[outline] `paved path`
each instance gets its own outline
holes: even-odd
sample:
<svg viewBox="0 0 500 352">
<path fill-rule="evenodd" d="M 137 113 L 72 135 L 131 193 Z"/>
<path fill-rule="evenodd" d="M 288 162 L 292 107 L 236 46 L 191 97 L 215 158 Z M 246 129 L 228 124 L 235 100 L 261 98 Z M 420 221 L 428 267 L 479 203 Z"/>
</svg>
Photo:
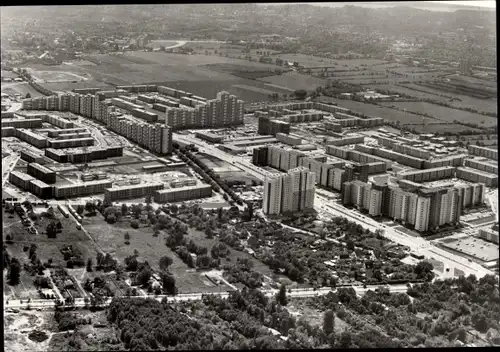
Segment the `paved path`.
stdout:
<svg viewBox="0 0 500 352">
<path fill-rule="evenodd" d="M 152 298 L 160 301 L 165 298 L 170 302 L 176 302 L 194 300 L 201 300 L 204 295 L 217 295 L 223 298 L 228 298 L 232 291 L 224 291 L 213 293 L 199 293 L 179 294 L 174 296 L 166 295 L 131 296 L 134 299 L 141 299 Z M 4 301 L 4 309 L 26 309 L 28 306 L 33 309 L 53 309 L 57 306 L 55 301 L 51 300 L 44 300 L 38 299 L 29 301 L 24 299 L 21 304 L 20 300 L 14 300 Z M 335 292 L 338 290 L 327 287 L 323 287 L 316 290 L 312 289 L 292 289 L 289 293 L 287 290 L 287 297 L 304 298 L 325 295 L 331 292 Z M 356 291 L 359 296 L 364 295 L 369 289 L 373 291 L 382 285 L 369 285 L 365 288 L 358 286 L 352 286 Z M 384 285 L 392 292 L 407 292 L 407 286 L 402 284 Z M 273 297 L 278 293 L 279 289 L 270 289 L 266 290 L 260 290 L 268 297 Z M 81 308 L 87 305 L 83 298 L 77 298 L 74 302 L 73 306 Z M 102 305 L 104 307 L 109 305 L 113 298 L 109 296 Z"/>
</svg>

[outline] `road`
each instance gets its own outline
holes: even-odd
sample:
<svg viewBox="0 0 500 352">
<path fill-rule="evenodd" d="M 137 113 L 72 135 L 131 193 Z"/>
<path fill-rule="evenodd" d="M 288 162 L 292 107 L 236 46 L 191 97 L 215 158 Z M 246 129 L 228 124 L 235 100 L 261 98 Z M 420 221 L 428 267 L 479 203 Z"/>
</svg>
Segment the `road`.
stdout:
<svg viewBox="0 0 500 352">
<path fill-rule="evenodd" d="M 496 222 L 499 222 L 498 202 L 498 201 L 498 189 L 486 194 L 486 197 L 490 204 L 493 212 L 496 216 Z"/>
<path fill-rule="evenodd" d="M 15 165 L 16 165 L 20 158 L 21 157 L 16 154 L 12 154 L 2 159 L 2 188 L 4 187 L 9 177 L 10 172 L 13 170 Z"/>
<path fill-rule="evenodd" d="M 329 215 L 345 217 L 373 231 L 379 229 L 383 230 L 383 236 L 394 242 L 410 248 L 414 251 L 422 254 L 427 257 L 434 257 L 435 259 L 443 262 L 445 267 L 449 268 L 452 273 L 454 268 L 464 271 L 465 275 L 474 274 L 479 278 L 489 274 L 493 274 L 493 272 L 476 263 L 467 260 L 457 255 L 434 246 L 426 239 L 419 237 L 414 237 L 378 222 L 367 216 L 349 210 L 342 206 L 333 202 L 320 194 L 326 194 L 329 192 L 323 191 L 315 193 L 315 209 L 326 211 Z M 174 133 L 173 139 L 184 143 L 197 145 L 200 151 L 214 156 L 222 160 L 237 166 L 260 180 L 264 180 L 270 173 L 255 166 L 249 161 L 239 156 L 233 156 L 211 145 L 192 136 L 182 135 Z"/>
<path fill-rule="evenodd" d="M 153 298 L 159 301 L 165 298 L 170 302 L 175 302 L 193 300 L 201 300 L 203 296 L 208 294 L 217 295 L 223 298 L 228 298 L 231 292 L 232 291 L 221 291 L 223 292 L 209 293 L 199 293 L 179 294 L 175 296 L 167 295 L 132 296 L 131 298 L 138 299 Z M 32 309 L 52 309 L 56 307 L 56 302 L 53 300 L 45 300 L 37 299 L 35 300 L 23 300 L 23 303 L 19 300 L 14 300 L 4 301 L 4 309 L 26 309 L 28 306 Z M 304 298 L 325 295 L 331 292 L 336 292 L 336 289 L 332 289 L 328 287 L 324 287 L 316 290 L 310 289 L 292 289 L 286 293 L 288 297 L 299 298 Z M 370 285 L 365 288 L 358 286 L 352 286 L 355 290 L 358 296 L 364 295 L 369 290 L 373 291 L 380 286 L 378 285 Z M 396 285 L 386 286 L 392 293 L 403 293 L 407 291 L 407 286 L 403 284 L 398 284 Z M 278 293 L 279 289 L 270 289 L 266 290 L 260 290 L 268 297 L 273 297 Z M 85 300 L 82 298 L 75 299 L 74 306 L 81 308 L 86 306 Z M 108 306 L 114 298 L 108 297 L 102 306 Z"/>
</svg>

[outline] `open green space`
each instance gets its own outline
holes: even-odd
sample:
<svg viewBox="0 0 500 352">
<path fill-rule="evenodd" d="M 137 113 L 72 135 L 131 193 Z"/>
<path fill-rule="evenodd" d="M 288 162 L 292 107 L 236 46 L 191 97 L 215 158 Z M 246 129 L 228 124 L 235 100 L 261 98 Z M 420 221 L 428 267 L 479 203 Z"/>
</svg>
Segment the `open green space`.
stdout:
<svg viewBox="0 0 500 352">
<path fill-rule="evenodd" d="M 288 72 L 286 73 L 262 78 L 258 79 L 263 82 L 270 83 L 277 86 L 282 86 L 291 89 L 298 90 L 303 89 L 309 91 L 314 91 L 317 87 L 326 85 L 326 80 L 295 72 Z"/>
<path fill-rule="evenodd" d="M 482 127 L 492 127 L 497 125 L 497 119 L 492 117 L 477 114 L 465 111 L 459 110 L 424 102 L 381 102 L 380 105 L 387 106 L 395 106 L 400 109 L 405 109 L 409 112 L 424 112 L 443 122 L 452 123 L 455 121 L 466 123 L 476 123 Z"/>
<path fill-rule="evenodd" d="M 17 94 L 21 94 L 24 98 L 28 92 L 32 97 L 33 97 L 43 96 L 43 94 L 39 92 L 32 87 L 26 82 L 21 82 L 19 83 L 2 83 L 1 88 L 1 92 L 12 95 Z"/>
</svg>

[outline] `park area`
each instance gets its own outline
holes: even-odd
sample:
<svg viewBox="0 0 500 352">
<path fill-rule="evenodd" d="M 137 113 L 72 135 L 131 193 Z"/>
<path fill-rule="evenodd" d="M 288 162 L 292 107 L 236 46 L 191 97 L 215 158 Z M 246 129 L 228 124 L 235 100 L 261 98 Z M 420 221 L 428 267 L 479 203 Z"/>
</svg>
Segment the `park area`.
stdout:
<svg viewBox="0 0 500 352">
<path fill-rule="evenodd" d="M 271 84 L 276 87 L 284 87 L 285 89 L 302 90 L 311 91 L 315 91 L 317 87 L 324 86 L 326 85 L 326 80 L 307 75 L 294 72 L 286 72 L 288 73 L 261 78 L 258 80 Z"/>
<path fill-rule="evenodd" d="M 66 267 L 66 262 L 62 252 L 63 249 L 71 245 L 74 251 L 78 251 L 83 258 L 95 257 L 97 253 L 93 244 L 83 231 L 77 229 L 76 224 L 72 218 L 65 218 L 57 209 L 53 209 L 54 219 L 49 219 L 41 213 L 34 211 L 37 215 L 37 219 L 33 221 L 37 233 L 32 233 L 28 232 L 28 227 L 23 225 L 19 216 L 17 213 L 10 214 L 3 209 L 3 240 L 6 244 L 9 255 L 18 259 L 22 268 L 30 263 L 28 250 L 31 245 L 36 245 L 36 254 L 42 263 L 46 263 L 50 260 L 53 266 L 61 266 Z M 7 280 L 4 275 L 4 292 L 7 296 L 12 296 L 16 298 L 30 298 L 35 299 L 40 297 L 33 282 L 34 277 L 28 270 L 21 270 L 20 277 L 20 284 L 15 286 L 7 285 Z M 61 223 L 61 232 L 57 233 L 56 238 L 49 238 L 47 235 L 47 225 L 53 221 Z M 8 271 L 4 271 L 5 276 Z"/>
</svg>

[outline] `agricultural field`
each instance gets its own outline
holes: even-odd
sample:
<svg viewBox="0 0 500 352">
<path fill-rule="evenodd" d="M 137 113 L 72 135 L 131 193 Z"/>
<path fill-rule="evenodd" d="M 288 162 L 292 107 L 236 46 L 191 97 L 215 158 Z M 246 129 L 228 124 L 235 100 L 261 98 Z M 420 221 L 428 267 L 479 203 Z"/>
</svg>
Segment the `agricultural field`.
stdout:
<svg viewBox="0 0 500 352">
<path fill-rule="evenodd" d="M 18 76 L 17 74 L 11 71 L 3 70 L 1 70 L 1 77 L 4 78 L 17 78 Z"/>
<path fill-rule="evenodd" d="M 340 69 L 344 67 L 355 68 L 361 65 L 368 65 L 368 66 L 386 63 L 386 60 L 366 59 L 354 59 L 350 60 L 346 59 L 330 59 L 318 57 L 302 54 L 282 54 L 278 56 L 284 60 L 292 62 L 297 62 L 306 68 L 313 67 L 331 67 L 336 66 Z"/>
<path fill-rule="evenodd" d="M 451 121 L 449 122 L 445 122 L 435 119 L 426 118 L 427 127 L 422 126 L 422 116 L 417 115 L 409 112 L 405 112 L 396 110 L 380 105 L 367 104 L 350 100 L 331 99 L 339 104 L 339 106 L 344 107 L 356 112 L 364 114 L 371 117 L 380 117 L 393 122 L 400 121 L 401 125 L 406 125 L 416 129 L 417 132 L 422 133 L 423 129 L 427 133 L 442 133 L 447 131 L 455 133 L 461 132 L 467 130 L 475 130 L 472 128 L 456 124 Z M 454 111 L 460 111 L 451 109 Z"/>
<path fill-rule="evenodd" d="M 265 64 L 261 66 L 245 65 L 237 64 L 221 63 L 219 64 L 211 64 L 205 65 L 205 67 L 215 71 L 230 74 L 239 77 L 253 79 L 257 79 L 265 77 L 271 76 L 282 73 L 284 70 L 281 68 L 276 66 Z"/>
<path fill-rule="evenodd" d="M 2 83 L 1 88 L 1 92 L 8 94 L 20 94 L 24 97 L 28 93 L 33 97 L 43 96 L 43 94 L 42 94 L 36 90 L 27 83 L 25 82 L 21 82 L 23 83 Z"/>
<path fill-rule="evenodd" d="M 388 106 L 395 106 L 400 109 L 405 109 L 410 112 L 424 112 L 444 122 L 453 123 L 454 119 L 460 122 L 470 123 L 473 122 L 485 127 L 492 127 L 497 125 L 497 119 L 487 116 L 485 116 L 469 112 L 450 108 L 425 102 L 383 102 L 379 105 Z"/>
<path fill-rule="evenodd" d="M 476 98 L 461 94 L 446 92 L 442 90 L 436 89 L 415 84 L 403 84 L 401 85 L 391 85 L 389 86 L 383 85 L 389 88 L 380 88 L 404 92 L 403 89 L 407 89 L 409 95 L 421 98 L 426 98 L 443 101 L 451 105 L 463 108 L 472 108 L 478 111 L 494 113 L 497 113 L 497 98 L 483 99 Z M 453 99 L 453 101 L 449 100 Z"/>
<path fill-rule="evenodd" d="M 163 46 L 167 48 L 168 47 L 175 45 L 179 43 L 179 41 L 175 40 L 151 40 L 150 44 L 149 42 L 147 46 L 148 47 L 155 48 L 159 48 Z"/>
<path fill-rule="evenodd" d="M 280 75 L 271 76 L 259 79 L 260 81 L 272 84 L 275 86 L 285 87 L 285 88 L 297 90 L 303 89 L 309 91 L 314 91 L 317 87 L 326 85 L 326 80 L 302 74 L 295 72 L 288 72 Z"/>
</svg>

